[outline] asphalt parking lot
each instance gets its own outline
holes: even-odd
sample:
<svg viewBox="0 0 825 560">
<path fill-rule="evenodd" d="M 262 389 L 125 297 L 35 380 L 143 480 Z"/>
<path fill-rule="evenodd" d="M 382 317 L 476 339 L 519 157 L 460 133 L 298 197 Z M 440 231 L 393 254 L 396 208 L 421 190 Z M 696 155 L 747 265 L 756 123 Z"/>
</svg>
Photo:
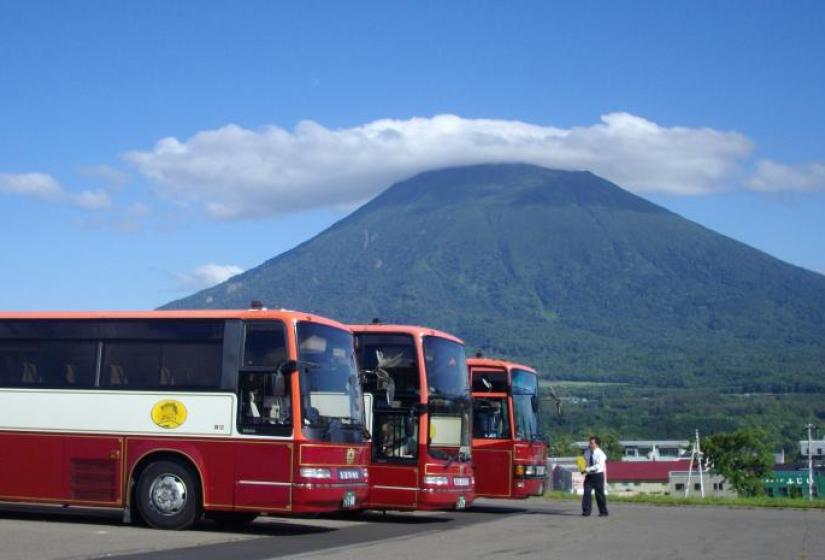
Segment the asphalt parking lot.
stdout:
<svg viewBox="0 0 825 560">
<path fill-rule="evenodd" d="M 0 507 L 0 560 L 57 560 L 118 557 L 124 560 L 183 560 L 297 558 L 383 559 L 494 558 L 527 557 L 615 560 L 701 558 L 728 559 L 825 559 L 825 511 L 688 507 L 677 508 L 636 505 L 612 505 L 610 518 L 581 518 L 576 502 L 554 502 L 535 499 L 523 502 L 481 500 L 467 512 L 368 514 L 359 519 L 319 518 L 260 518 L 243 532 L 225 532 L 206 522 L 191 531 L 169 532 L 122 525 L 117 514 L 22 508 L 17 506 Z"/>
</svg>

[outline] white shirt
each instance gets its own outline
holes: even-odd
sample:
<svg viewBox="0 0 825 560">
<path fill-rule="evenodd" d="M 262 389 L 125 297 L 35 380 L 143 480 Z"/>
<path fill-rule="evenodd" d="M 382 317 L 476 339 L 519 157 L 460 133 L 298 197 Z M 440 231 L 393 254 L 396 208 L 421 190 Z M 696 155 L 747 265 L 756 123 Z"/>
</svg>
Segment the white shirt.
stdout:
<svg viewBox="0 0 825 560">
<path fill-rule="evenodd" d="M 589 448 L 584 452 L 584 456 L 587 466 L 585 470 L 586 473 L 606 473 L 606 463 L 607 455 L 597 446 L 592 452 Z M 592 465 L 591 467 L 591 454 L 593 458 Z"/>
</svg>

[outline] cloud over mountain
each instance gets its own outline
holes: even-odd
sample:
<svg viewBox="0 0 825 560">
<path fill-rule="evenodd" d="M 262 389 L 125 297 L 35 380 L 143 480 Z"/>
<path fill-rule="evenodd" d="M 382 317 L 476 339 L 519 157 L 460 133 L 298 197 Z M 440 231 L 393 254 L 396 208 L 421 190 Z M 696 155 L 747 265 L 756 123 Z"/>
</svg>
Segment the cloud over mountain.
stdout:
<svg viewBox="0 0 825 560">
<path fill-rule="evenodd" d="M 181 291 L 199 290 L 213 286 L 224 282 L 232 277 L 242 273 L 243 269 L 234 265 L 205 264 L 197 267 L 189 272 L 178 272 L 173 274 Z"/>
<path fill-rule="evenodd" d="M 311 121 L 302 121 L 291 131 L 272 125 L 255 131 L 231 124 L 218 129 L 202 131 L 185 140 L 169 137 L 158 141 L 152 149 L 125 153 L 125 159 L 156 184 L 158 193 L 179 203 L 200 205 L 215 218 L 230 219 L 273 215 L 316 208 L 358 204 L 367 200 L 394 182 L 428 169 L 459 165 L 519 161 L 565 170 L 590 170 L 638 193 L 658 192 L 679 195 L 696 195 L 730 189 L 752 149 L 752 142 L 743 134 L 706 128 L 666 127 L 635 115 L 621 112 L 603 115 L 599 123 L 568 128 L 544 126 L 517 121 L 486 119 L 468 119 L 453 115 L 398 120 L 384 119 L 345 129 L 330 129 Z"/>
</svg>

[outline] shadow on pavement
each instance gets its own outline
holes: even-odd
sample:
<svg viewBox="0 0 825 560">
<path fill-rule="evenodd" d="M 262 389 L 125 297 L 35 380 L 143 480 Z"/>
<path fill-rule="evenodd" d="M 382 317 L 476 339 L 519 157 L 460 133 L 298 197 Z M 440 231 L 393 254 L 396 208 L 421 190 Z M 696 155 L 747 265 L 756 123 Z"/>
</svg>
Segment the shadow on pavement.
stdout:
<svg viewBox="0 0 825 560">
<path fill-rule="evenodd" d="M 500 515 L 519 514 L 527 512 L 529 510 L 523 507 L 519 507 L 476 505 L 474 505 L 467 509 L 468 512 L 477 513 L 495 514 Z"/>
<path fill-rule="evenodd" d="M 11 505 L 0 508 L 0 519 L 23 521 L 91 525 L 98 525 L 139 529 L 155 530 L 140 522 L 129 524 L 122 523 L 122 512 L 118 510 L 79 509 L 75 508 Z M 309 524 L 289 523 L 274 521 L 260 521 L 264 519 L 272 519 L 263 517 L 245 527 L 235 528 L 223 527 L 211 520 L 201 520 L 189 531 L 219 533 L 232 533 L 265 536 L 294 536 L 317 533 L 324 533 L 335 530 L 334 528 L 314 526 Z"/>
<path fill-rule="evenodd" d="M 417 525 L 431 523 L 443 523 L 451 521 L 452 517 L 442 515 L 431 515 L 418 513 L 414 515 L 410 512 L 370 510 L 365 511 L 324 514 L 321 518 L 359 522 Z"/>
<path fill-rule="evenodd" d="M 211 521 L 202 521 L 195 526 L 192 530 L 198 532 L 221 533 L 251 535 L 266 537 L 283 536 L 296 536 L 326 533 L 337 530 L 336 528 L 315 526 L 306 524 L 281 522 L 273 521 L 269 518 L 263 517 L 243 527 L 223 527 L 216 523 Z"/>
<path fill-rule="evenodd" d="M 122 525 L 122 512 L 118 510 L 99 510 L 58 507 L 4 505 L 0 511 L 0 519 L 6 519 L 23 521 L 48 522 L 54 522 L 117 526 Z"/>
</svg>

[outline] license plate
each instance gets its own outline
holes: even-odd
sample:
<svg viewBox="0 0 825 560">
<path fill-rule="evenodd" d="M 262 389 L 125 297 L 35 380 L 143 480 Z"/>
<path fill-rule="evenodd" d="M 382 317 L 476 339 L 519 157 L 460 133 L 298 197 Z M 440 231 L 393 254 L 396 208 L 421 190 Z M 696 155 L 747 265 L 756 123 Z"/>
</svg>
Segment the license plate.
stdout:
<svg viewBox="0 0 825 560">
<path fill-rule="evenodd" d="M 466 505 L 466 500 L 464 496 L 460 496 L 457 501 L 456 505 L 456 509 L 465 509 Z"/>
<path fill-rule="evenodd" d="M 350 509 L 356 507 L 356 495 L 352 492 L 346 492 L 343 499 L 343 509 Z"/>
</svg>

